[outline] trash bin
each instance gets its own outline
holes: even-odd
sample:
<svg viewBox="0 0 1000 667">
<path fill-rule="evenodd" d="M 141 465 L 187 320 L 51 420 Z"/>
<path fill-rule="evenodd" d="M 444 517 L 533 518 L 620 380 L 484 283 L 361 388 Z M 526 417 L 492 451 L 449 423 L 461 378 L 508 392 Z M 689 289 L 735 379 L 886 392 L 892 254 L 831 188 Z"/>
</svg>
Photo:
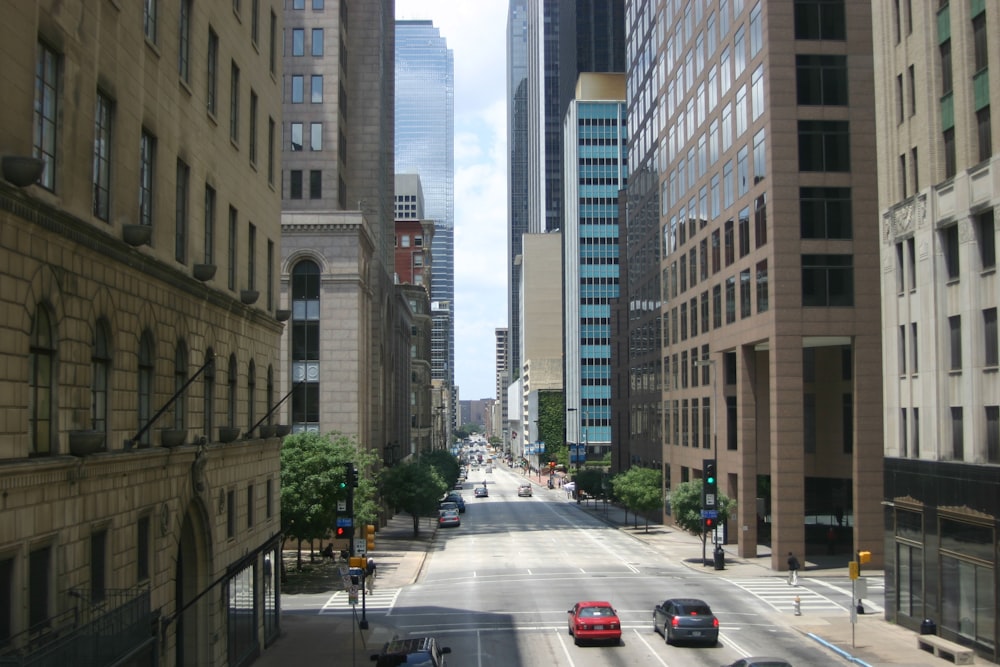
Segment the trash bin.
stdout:
<svg viewBox="0 0 1000 667">
<path fill-rule="evenodd" d="M 725 553 L 721 546 L 717 545 L 713 553 L 714 557 L 714 570 L 725 570 Z"/>
<path fill-rule="evenodd" d="M 933 620 L 928 618 L 923 620 L 920 625 L 920 635 L 937 635 L 937 628 L 936 624 Z"/>
</svg>

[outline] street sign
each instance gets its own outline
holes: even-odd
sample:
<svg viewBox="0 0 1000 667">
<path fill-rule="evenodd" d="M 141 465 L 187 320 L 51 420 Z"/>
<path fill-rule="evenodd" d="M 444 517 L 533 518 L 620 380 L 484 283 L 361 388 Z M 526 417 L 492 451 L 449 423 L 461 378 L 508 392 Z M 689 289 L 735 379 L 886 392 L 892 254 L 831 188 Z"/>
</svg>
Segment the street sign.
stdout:
<svg viewBox="0 0 1000 667">
<path fill-rule="evenodd" d="M 358 601 L 358 586 L 352 585 L 348 592 L 349 604 L 356 605 Z"/>
<path fill-rule="evenodd" d="M 347 504 L 346 499 L 342 499 L 337 501 L 337 511 L 340 512 L 345 512 L 347 508 Z"/>
<path fill-rule="evenodd" d="M 711 518 L 713 519 L 718 518 L 718 510 L 701 509 L 701 518 Z"/>
<path fill-rule="evenodd" d="M 716 504 L 716 498 L 715 494 L 709 493 L 705 493 L 705 505 L 709 507 L 714 507 Z"/>
<path fill-rule="evenodd" d="M 353 526 L 353 517 L 337 517 L 336 522 L 336 527 L 341 527 L 348 528 Z"/>
<path fill-rule="evenodd" d="M 354 552 L 359 555 L 365 555 L 367 552 L 367 541 L 365 537 L 360 538 L 354 538 Z"/>
</svg>

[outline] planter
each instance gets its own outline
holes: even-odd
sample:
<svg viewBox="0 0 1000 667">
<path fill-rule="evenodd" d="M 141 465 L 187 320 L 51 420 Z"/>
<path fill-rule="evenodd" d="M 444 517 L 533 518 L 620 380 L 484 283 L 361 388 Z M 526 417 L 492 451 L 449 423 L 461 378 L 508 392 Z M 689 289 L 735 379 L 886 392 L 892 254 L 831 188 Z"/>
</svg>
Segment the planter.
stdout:
<svg viewBox="0 0 1000 667">
<path fill-rule="evenodd" d="M 169 448 L 177 447 L 185 444 L 187 433 L 186 429 L 168 429 L 159 429 L 161 446 Z"/>
<path fill-rule="evenodd" d="M 280 424 L 278 425 L 274 425 L 275 432 L 275 436 L 280 437 L 286 436 L 290 433 L 291 429 L 290 425 L 284 424 Z"/>
<path fill-rule="evenodd" d="M 218 430 L 218 434 L 219 442 L 226 443 L 236 440 L 240 434 L 240 428 L 236 427 L 220 427 Z"/>
<path fill-rule="evenodd" d="M 259 298 L 259 291 L 255 290 L 241 290 L 240 294 L 240 298 L 242 302 L 246 305 L 251 305 L 255 303 Z"/>
<path fill-rule="evenodd" d="M 198 280 L 204 282 L 212 279 L 217 271 L 217 266 L 213 264 L 194 264 L 192 270 L 193 276 Z"/>
<path fill-rule="evenodd" d="M 75 430 L 69 432 L 69 446 L 71 454 L 77 456 L 84 456 L 96 453 L 105 450 L 106 433 L 102 431 L 86 430 Z"/>
<path fill-rule="evenodd" d="M 274 437 L 275 433 L 275 426 L 271 424 L 261 424 L 258 428 L 260 438 L 269 438 Z"/>
<path fill-rule="evenodd" d="M 285 309 L 279 309 L 275 311 L 275 319 L 280 322 L 285 322 L 290 318 L 291 314 L 291 310 Z"/>
<path fill-rule="evenodd" d="M 147 225 L 125 224 L 122 228 L 123 238 L 128 245 L 135 247 L 148 244 L 151 238 L 152 227 Z"/>
<path fill-rule="evenodd" d="M 38 181 L 44 169 L 44 162 L 40 158 L 19 156 L 3 156 L 2 161 L 2 173 L 5 180 L 18 187 L 25 187 Z"/>
</svg>

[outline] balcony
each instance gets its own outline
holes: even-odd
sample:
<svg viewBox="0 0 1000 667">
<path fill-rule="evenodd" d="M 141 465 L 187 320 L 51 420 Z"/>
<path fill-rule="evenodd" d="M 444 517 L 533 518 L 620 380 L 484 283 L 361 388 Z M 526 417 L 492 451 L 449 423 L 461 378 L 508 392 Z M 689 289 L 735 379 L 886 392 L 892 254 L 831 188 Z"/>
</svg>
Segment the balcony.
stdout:
<svg viewBox="0 0 1000 667">
<path fill-rule="evenodd" d="M 147 587 L 128 589 L 108 589 L 97 592 L 81 589 L 71 589 L 67 593 L 73 606 L 28 630 L 0 642 L 0 667 L 32 667 L 46 665 L 103 665 L 114 664 L 127 655 L 135 654 L 145 645 L 152 645 L 156 639 L 152 613 L 150 609 L 150 592 Z"/>
</svg>

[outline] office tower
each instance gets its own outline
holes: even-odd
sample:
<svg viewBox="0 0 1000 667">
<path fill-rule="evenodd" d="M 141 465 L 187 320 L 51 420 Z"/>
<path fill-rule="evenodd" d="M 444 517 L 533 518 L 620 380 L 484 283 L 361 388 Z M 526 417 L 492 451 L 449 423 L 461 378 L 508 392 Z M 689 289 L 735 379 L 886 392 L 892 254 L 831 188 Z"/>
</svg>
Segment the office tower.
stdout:
<svg viewBox="0 0 1000 667">
<path fill-rule="evenodd" d="M 509 337 L 507 328 L 495 328 L 495 359 L 497 400 L 494 414 L 493 425 L 494 435 L 502 438 L 505 451 L 509 446 L 509 430 L 507 424 L 507 388 L 510 383 L 509 376 L 509 366 L 508 355 Z"/>
<path fill-rule="evenodd" d="M 629 329 L 631 376 L 659 387 L 661 401 L 651 403 L 647 389 L 631 410 L 629 422 L 648 432 L 662 419 L 650 409 L 662 408 L 663 471 L 667 489 L 702 475 L 703 459 L 718 458 L 719 492 L 737 500 L 737 511 L 718 538 L 738 543 L 739 554 L 754 558 L 761 543 L 770 546 L 772 568 L 785 569 L 785 553 L 827 552 L 826 532 L 832 527 L 839 554 L 865 548 L 881 563 L 883 534 L 879 490 L 882 483 L 882 428 L 879 299 L 872 286 L 878 281 L 875 166 L 871 149 L 875 132 L 869 3 L 834 0 L 766 1 L 721 0 L 684 4 L 652 1 L 628 2 L 629 52 L 635 54 L 629 73 L 630 161 L 634 164 L 636 192 L 629 192 L 628 210 L 637 210 L 635 243 L 629 216 L 629 299 L 638 309 Z M 650 214 L 658 210 L 658 262 L 651 247 Z M 657 366 L 645 345 L 652 333 L 662 343 Z M 650 205 L 655 173 L 658 202 Z M 662 62 L 662 75 L 651 66 Z"/>
<path fill-rule="evenodd" d="M 395 138 L 395 169 L 398 174 L 419 173 L 424 193 L 426 218 L 434 221 L 435 233 L 432 247 L 435 263 L 431 286 L 431 298 L 434 321 L 432 374 L 434 378 L 444 381 L 452 393 L 454 386 L 454 75 L 453 53 L 430 20 L 396 21 Z M 455 427 L 455 408 L 449 408 L 449 422 Z M 450 405 L 456 405 L 453 394 Z"/>
<path fill-rule="evenodd" d="M 283 301 L 291 316 L 285 332 L 282 352 L 288 368 L 281 385 L 293 431 L 337 432 L 352 436 L 391 462 L 409 438 L 397 429 L 410 410 L 401 386 L 409 387 L 408 348 L 409 327 L 399 326 L 406 315 L 393 296 L 394 245 L 393 186 L 393 3 L 388 0 L 346 3 L 327 0 L 323 2 L 288 2 L 284 11 L 283 68 L 284 94 L 282 142 Z"/>
<path fill-rule="evenodd" d="M 936 620 L 939 635 L 972 647 L 992 661 L 998 661 L 996 617 L 998 568 L 996 522 L 1000 512 L 1000 385 L 997 323 L 996 216 L 1000 200 L 1000 163 L 990 110 L 1000 102 L 1000 79 L 996 62 L 1000 7 L 994 2 L 903 2 L 874 4 L 875 77 L 879 205 L 885 422 L 886 616 L 894 622 L 917 630 L 925 617 Z"/>
<path fill-rule="evenodd" d="M 563 298 L 565 329 L 565 404 L 567 411 L 566 437 L 568 442 L 585 444 L 587 458 L 600 458 L 613 449 L 610 434 L 610 360 L 611 302 L 619 297 L 618 249 L 619 191 L 627 187 L 627 132 L 625 114 L 625 74 L 580 74 L 575 98 L 569 105 L 566 116 L 564 145 L 566 226 L 562 236 L 565 256 Z"/>
<path fill-rule="evenodd" d="M 280 636 L 280 468 L 275 386 L 281 328 L 277 299 L 280 210 L 276 125 L 281 115 L 279 3 L 169 3 L 159 3 L 28 0 L 3 3 L 3 109 L 0 113 L 0 266 L 4 266 L 0 378 L 4 424 L 1 443 L 0 662 L 19 664 L 239 664 Z"/>
<path fill-rule="evenodd" d="M 539 233 L 562 229 L 563 172 L 562 123 L 581 72 L 621 72 L 625 70 L 625 29 L 623 4 L 613 0 L 594 0 L 587 2 L 572 0 L 510 0 L 508 16 L 508 152 L 509 156 L 508 305 L 508 329 L 511 335 L 510 382 L 515 381 L 523 371 L 518 338 L 521 325 L 516 318 L 521 309 L 518 302 L 520 238 L 524 233 Z"/>
</svg>

